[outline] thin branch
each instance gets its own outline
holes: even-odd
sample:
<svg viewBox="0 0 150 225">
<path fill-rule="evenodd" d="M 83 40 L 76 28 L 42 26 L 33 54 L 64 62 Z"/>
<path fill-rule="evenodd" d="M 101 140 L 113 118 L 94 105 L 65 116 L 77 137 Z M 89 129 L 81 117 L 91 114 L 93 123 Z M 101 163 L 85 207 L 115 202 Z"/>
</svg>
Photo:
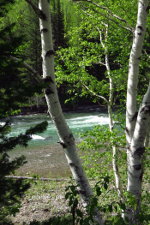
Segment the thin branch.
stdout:
<svg viewBox="0 0 150 225">
<path fill-rule="evenodd" d="M 147 52 L 144 48 L 143 50 L 144 54 L 148 57 L 149 60 L 150 58 L 150 54 L 149 56 Z"/>
<path fill-rule="evenodd" d="M 25 0 L 32 8 L 36 14 L 37 14 L 40 19 L 45 20 L 47 19 L 45 13 L 44 15 L 43 11 L 38 8 L 32 1 L 33 0 Z"/>
<path fill-rule="evenodd" d="M 110 15 L 119 20 L 122 22 L 126 23 L 128 27 L 130 27 L 127 22 L 126 20 L 115 14 L 111 11 L 108 7 L 100 5 L 90 0 L 85 0 L 90 3 L 91 3 L 91 4 L 96 6 L 101 9 L 106 10 Z"/>
<path fill-rule="evenodd" d="M 100 61 L 97 63 L 104 66 L 106 66 L 106 64 Z"/>
<path fill-rule="evenodd" d="M 99 95 L 92 90 L 86 85 L 83 83 L 82 82 L 82 86 L 86 88 L 91 94 L 92 92 L 92 96 L 93 95 L 104 100 L 107 104 L 109 104 L 108 100 L 103 96 Z"/>
<path fill-rule="evenodd" d="M 111 18 L 104 13 L 98 11 L 94 9 L 92 9 L 94 12 L 102 16 L 116 24 L 118 24 L 116 25 L 122 28 L 131 32 L 132 33 L 134 33 L 134 29 L 131 27 L 126 26 L 122 25 L 117 21 L 115 19 Z M 83 7 L 82 5 L 82 10 L 84 13 L 94 17 L 95 19 L 95 15 L 90 14 L 85 11 L 90 8 L 86 7 Z"/>
</svg>

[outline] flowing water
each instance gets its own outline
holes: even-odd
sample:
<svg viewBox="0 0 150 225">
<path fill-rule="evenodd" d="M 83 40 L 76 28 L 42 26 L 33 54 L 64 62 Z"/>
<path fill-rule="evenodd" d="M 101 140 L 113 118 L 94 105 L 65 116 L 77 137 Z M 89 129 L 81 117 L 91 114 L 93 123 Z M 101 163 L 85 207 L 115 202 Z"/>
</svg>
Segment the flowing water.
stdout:
<svg viewBox="0 0 150 225">
<path fill-rule="evenodd" d="M 55 126 L 46 114 L 33 114 L 35 115 L 18 116 L 13 118 L 11 122 L 12 124 L 12 128 L 11 132 L 8 136 L 16 136 L 21 133 L 24 133 L 26 129 L 30 128 L 39 123 L 46 120 L 48 121 L 48 127 L 46 131 L 42 133 L 38 134 L 32 136 L 32 140 L 29 143 L 28 148 L 19 147 L 19 146 L 10 153 L 11 158 L 22 155 L 25 155 L 28 162 L 16 172 L 19 175 L 31 175 L 36 174 L 40 176 L 49 177 L 53 177 L 68 176 L 70 172 L 69 171 L 64 154 L 63 150 L 59 144 L 56 143 L 59 141 Z M 65 116 L 68 124 L 71 129 L 77 140 L 79 140 L 79 135 L 80 133 L 90 129 L 96 125 L 103 125 L 108 124 L 109 120 L 107 114 L 93 113 L 66 113 Z"/>
<path fill-rule="evenodd" d="M 30 145 L 45 145 L 49 143 L 55 143 L 58 141 L 58 137 L 55 126 L 49 118 L 49 116 L 44 114 L 33 114 L 35 115 L 18 116 L 13 118 L 11 122 L 12 126 L 12 128 L 11 133 L 7 136 L 16 136 L 21 133 L 24 133 L 26 129 L 27 129 L 45 120 L 48 121 L 48 127 L 46 131 L 40 134 L 38 134 L 32 135 L 32 141 L 30 141 Z M 75 136 L 78 137 L 80 133 L 92 128 L 93 126 L 97 125 L 101 125 L 108 124 L 108 118 L 106 114 L 102 114 L 94 113 L 92 115 L 87 113 L 69 113 L 65 115 L 68 124 Z"/>
</svg>

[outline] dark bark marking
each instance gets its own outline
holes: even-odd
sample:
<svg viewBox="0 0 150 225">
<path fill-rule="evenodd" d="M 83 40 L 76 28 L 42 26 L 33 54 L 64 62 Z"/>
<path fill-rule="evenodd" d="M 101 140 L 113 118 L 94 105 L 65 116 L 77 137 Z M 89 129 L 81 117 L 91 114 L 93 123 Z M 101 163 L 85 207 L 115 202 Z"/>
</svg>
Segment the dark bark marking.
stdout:
<svg viewBox="0 0 150 225">
<path fill-rule="evenodd" d="M 142 156 L 145 151 L 145 147 L 140 147 L 136 149 L 134 153 L 134 156 L 139 155 L 137 156 Z"/>
<path fill-rule="evenodd" d="M 69 139 L 74 139 L 74 137 L 72 133 L 69 135 Z"/>
<path fill-rule="evenodd" d="M 41 19 L 46 20 L 47 20 L 47 18 L 45 14 L 42 10 L 39 10 L 39 15 Z"/>
<path fill-rule="evenodd" d="M 55 54 L 54 50 L 50 50 L 46 52 L 45 57 L 50 57 L 50 56 Z"/>
<path fill-rule="evenodd" d="M 150 106 L 145 106 L 141 109 L 140 113 L 144 112 L 145 114 L 150 113 Z"/>
<path fill-rule="evenodd" d="M 74 139 L 74 137 L 73 134 L 71 133 L 68 135 L 64 137 L 64 140 L 66 140 L 67 143 L 69 146 L 72 140 L 70 140 L 71 139 L 73 138 Z M 69 139 L 69 140 L 68 140 Z"/>
<path fill-rule="evenodd" d="M 43 33 L 41 32 L 45 33 L 49 31 L 48 30 L 47 28 L 43 28 L 43 30 L 42 28 L 40 32 Z"/>
<path fill-rule="evenodd" d="M 129 131 L 127 127 L 126 126 L 125 131 L 128 135 L 129 133 Z"/>
<path fill-rule="evenodd" d="M 69 138 L 72 138 L 73 136 L 72 132 L 69 136 Z"/>
<path fill-rule="evenodd" d="M 45 94 L 50 95 L 50 94 L 54 94 L 54 92 L 50 89 L 52 88 L 46 88 L 45 90 Z"/>
<path fill-rule="evenodd" d="M 130 120 L 130 122 L 134 122 L 132 121 L 136 120 L 138 113 L 139 112 L 135 112 L 135 113 Z"/>
<path fill-rule="evenodd" d="M 139 178 L 139 180 L 142 180 L 144 171 L 143 172 L 143 168 L 142 170 Z"/>
<path fill-rule="evenodd" d="M 136 34 L 140 35 L 139 36 L 143 34 L 140 32 Z"/>
<path fill-rule="evenodd" d="M 138 28 L 142 31 L 143 31 L 143 27 L 139 25 L 137 28 Z"/>
<path fill-rule="evenodd" d="M 63 148 L 67 148 L 67 145 L 65 143 L 61 142 L 56 142 L 59 143 Z"/>
<path fill-rule="evenodd" d="M 76 172 L 77 175 L 78 173 L 78 177 L 79 177 L 80 177 L 79 181 L 79 183 L 80 183 L 82 179 L 81 178 L 80 176 L 79 175 L 78 170 L 78 166 L 75 166 L 77 165 L 73 163 L 69 163 L 69 166 L 74 168 Z"/>
<path fill-rule="evenodd" d="M 54 82 L 50 76 L 47 77 L 43 79 L 45 84 L 54 83 Z"/>
<path fill-rule="evenodd" d="M 142 166 L 141 168 L 141 164 L 137 165 L 135 165 L 133 166 L 135 170 L 141 170 Z"/>
<path fill-rule="evenodd" d="M 127 148 L 128 151 L 131 151 L 131 149 L 129 145 Z"/>
<path fill-rule="evenodd" d="M 118 172 L 118 166 L 116 166 L 116 172 Z"/>
<path fill-rule="evenodd" d="M 69 163 L 70 167 L 75 167 L 75 164 L 73 163 Z"/>
</svg>

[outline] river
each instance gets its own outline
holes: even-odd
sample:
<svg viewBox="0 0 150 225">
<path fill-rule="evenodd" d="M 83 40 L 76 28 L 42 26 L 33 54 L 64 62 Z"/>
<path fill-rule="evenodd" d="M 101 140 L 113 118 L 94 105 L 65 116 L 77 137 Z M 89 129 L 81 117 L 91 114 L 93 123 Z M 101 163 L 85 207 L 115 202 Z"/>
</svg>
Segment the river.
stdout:
<svg viewBox="0 0 150 225">
<path fill-rule="evenodd" d="M 64 154 L 63 150 L 59 144 L 57 143 L 59 139 L 54 125 L 50 119 L 47 114 L 35 114 L 33 115 L 17 116 L 12 118 L 12 129 L 9 136 L 16 136 L 21 133 L 25 133 L 25 130 L 45 120 L 49 121 L 48 122 L 48 127 L 46 131 L 42 133 L 38 134 L 32 136 L 32 140 L 29 143 L 27 148 L 20 147 L 16 147 L 13 151 L 11 151 L 10 155 L 12 159 L 17 156 L 24 154 L 27 160 L 27 163 L 17 171 L 17 175 L 37 175 L 47 177 L 65 177 L 70 175 L 70 173 Z M 80 138 L 80 133 L 90 129 L 96 125 L 103 125 L 108 124 L 109 120 L 107 114 L 95 113 L 70 113 L 64 114 L 68 124 L 76 138 L 78 142 Z"/>
<path fill-rule="evenodd" d="M 25 132 L 25 130 L 45 120 L 48 121 L 48 128 L 43 133 L 34 135 L 32 137 L 32 141 L 30 141 L 30 145 L 46 145 L 49 143 L 56 143 L 58 140 L 56 129 L 54 125 L 47 114 L 35 114 L 33 115 L 19 116 L 13 117 L 11 122 L 12 124 L 12 128 L 11 132 L 8 136 L 16 136 L 20 134 Z M 94 113 L 66 113 L 65 116 L 67 122 L 72 131 L 76 137 L 80 137 L 79 136 L 80 133 L 92 128 L 93 126 L 97 125 L 101 125 L 108 124 L 109 120 L 106 114 Z"/>
</svg>

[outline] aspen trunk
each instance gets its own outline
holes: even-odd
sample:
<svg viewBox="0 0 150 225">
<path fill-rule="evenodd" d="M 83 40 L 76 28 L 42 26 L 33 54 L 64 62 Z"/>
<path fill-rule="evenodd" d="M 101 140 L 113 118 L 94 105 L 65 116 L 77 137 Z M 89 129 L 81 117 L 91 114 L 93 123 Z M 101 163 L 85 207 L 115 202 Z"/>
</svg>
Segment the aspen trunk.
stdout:
<svg viewBox="0 0 150 225">
<path fill-rule="evenodd" d="M 150 111 L 150 84 L 147 91 L 147 92 L 144 97 L 140 108 L 139 111 L 136 124 L 135 129 L 131 143 L 128 153 L 128 179 L 127 190 L 135 196 L 136 202 L 136 208 L 135 210 L 131 210 L 127 213 L 131 212 L 128 216 L 130 219 L 134 224 L 138 224 L 137 216 L 139 215 L 141 202 L 141 189 L 142 185 L 143 167 L 143 156 L 145 148 L 144 145 L 145 145 L 145 141 L 148 131 L 149 127 Z"/>
<path fill-rule="evenodd" d="M 132 47 L 129 60 L 129 70 L 128 75 L 127 94 L 126 114 L 126 132 L 127 144 L 130 145 L 131 141 L 134 131 L 137 115 L 137 99 L 136 101 L 137 95 L 137 89 L 139 73 L 139 65 L 142 49 L 144 38 L 146 27 L 147 10 L 149 2 L 149 0 L 139 0 L 138 6 L 138 10 L 137 21 L 134 35 Z"/>
<path fill-rule="evenodd" d="M 54 53 L 52 39 L 51 17 L 50 16 L 49 4 L 47 0 L 39 0 L 39 8 L 43 16 L 40 19 L 41 42 L 42 47 L 43 71 L 43 77 L 46 82 L 48 82 L 48 86 L 45 92 L 45 97 L 47 104 L 49 113 L 57 129 L 60 141 L 60 143 L 64 149 L 67 160 L 73 176 L 76 182 L 79 186 L 79 192 L 84 202 L 84 203 L 88 204 L 91 197 L 93 195 L 88 181 L 85 175 L 81 165 L 80 159 L 78 158 L 77 151 L 74 138 L 72 133 L 69 128 L 65 120 L 60 104 L 58 97 L 54 73 Z M 95 219 L 99 224 L 103 224 L 101 216 L 97 210 L 95 210 Z"/>
<path fill-rule="evenodd" d="M 125 213 L 125 217 L 127 217 L 129 221 L 129 224 L 138 224 L 138 220 L 137 217 L 140 211 L 141 191 L 142 180 L 143 168 L 142 161 L 144 150 L 144 142 L 147 134 L 147 126 L 149 119 L 149 112 L 150 96 L 149 91 L 150 93 L 149 87 L 147 92 L 144 97 L 143 101 L 138 113 L 137 112 L 137 100 L 136 102 L 137 94 L 137 90 L 139 71 L 139 64 L 144 38 L 146 28 L 147 8 L 148 10 L 149 0 L 138 0 L 138 12 L 134 38 L 130 55 L 129 64 L 128 80 L 127 89 L 127 94 L 126 117 L 126 128 L 127 150 L 128 172 L 128 177 L 127 190 L 135 196 L 137 208 L 136 209 L 128 209 Z"/>
</svg>

